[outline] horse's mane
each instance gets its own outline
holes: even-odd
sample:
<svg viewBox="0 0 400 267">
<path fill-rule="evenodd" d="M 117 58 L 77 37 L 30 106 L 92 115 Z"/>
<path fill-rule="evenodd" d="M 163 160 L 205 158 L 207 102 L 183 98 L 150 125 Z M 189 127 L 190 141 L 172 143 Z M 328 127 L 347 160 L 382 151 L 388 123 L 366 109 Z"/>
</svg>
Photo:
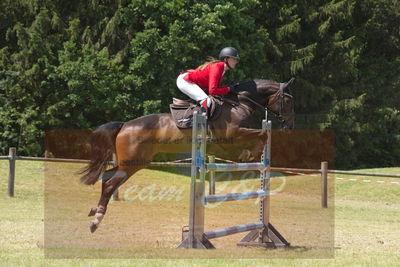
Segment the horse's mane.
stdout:
<svg viewBox="0 0 400 267">
<path fill-rule="evenodd" d="M 249 81 L 241 82 L 236 85 L 236 87 L 242 90 L 251 91 L 252 91 L 256 92 L 257 88 L 257 84 L 255 80 L 251 80 Z"/>
<path fill-rule="evenodd" d="M 257 83 L 264 83 L 268 84 L 273 83 L 277 83 L 277 82 L 273 80 L 261 79 L 255 79 L 253 80 Z"/>
<path fill-rule="evenodd" d="M 246 90 L 247 91 L 256 93 L 258 89 L 263 88 L 272 87 L 276 87 L 276 86 L 278 83 L 276 81 L 260 79 L 256 79 L 248 81 L 238 83 L 237 87 L 240 89 Z"/>
<path fill-rule="evenodd" d="M 244 92 L 248 92 L 251 94 L 256 94 L 260 92 L 260 90 L 262 90 L 271 87 L 279 89 L 279 83 L 275 81 L 271 80 L 261 79 L 253 79 L 255 80 L 251 80 L 242 82 L 236 84 L 236 87 L 243 90 Z M 221 99 L 231 104 L 239 104 L 239 102 L 238 95 L 230 94 L 226 95 L 217 97 L 219 99 Z M 239 95 L 241 94 L 240 92 Z"/>
</svg>

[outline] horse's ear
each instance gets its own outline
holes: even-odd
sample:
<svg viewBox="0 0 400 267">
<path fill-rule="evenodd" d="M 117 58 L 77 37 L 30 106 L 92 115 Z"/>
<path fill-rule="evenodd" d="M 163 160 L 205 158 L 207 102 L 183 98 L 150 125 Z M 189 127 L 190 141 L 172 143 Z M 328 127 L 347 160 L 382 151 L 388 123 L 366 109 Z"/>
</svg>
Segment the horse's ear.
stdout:
<svg viewBox="0 0 400 267">
<path fill-rule="evenodd" d="M 293 76 L 288 82 L 284 84 L 284 88 L 288 88 L 295 79 Z"/>
</svg>

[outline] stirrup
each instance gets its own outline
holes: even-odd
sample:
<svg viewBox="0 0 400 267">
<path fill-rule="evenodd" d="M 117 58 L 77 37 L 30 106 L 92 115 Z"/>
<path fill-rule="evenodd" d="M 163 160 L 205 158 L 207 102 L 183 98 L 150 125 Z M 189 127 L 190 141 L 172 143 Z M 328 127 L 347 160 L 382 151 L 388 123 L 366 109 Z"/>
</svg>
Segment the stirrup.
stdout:
<svg viewBox="0 0 400 267">
<path fill-rule="evenodd" d="M 208 109 L 207 109 L 203 106 L 201 106 L 200 109 L 201 114 L 205 113 L 208 118 Z"/>
</svg>

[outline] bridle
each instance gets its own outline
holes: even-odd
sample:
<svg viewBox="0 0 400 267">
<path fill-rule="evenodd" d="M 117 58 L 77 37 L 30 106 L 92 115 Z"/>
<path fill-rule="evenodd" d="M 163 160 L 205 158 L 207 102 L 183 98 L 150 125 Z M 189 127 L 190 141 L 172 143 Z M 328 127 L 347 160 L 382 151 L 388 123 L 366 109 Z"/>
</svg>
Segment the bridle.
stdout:
<svg viewBox="0 0 400 267">
<path fill-rule="evenodd" d="M 283 113 L 284 105 L 284 100 L 285 96 L 290 98 L 293 99 L 292 95 L 288 93 L 285 93 L 284 90 L 285 85 L 284 83 L 280 83 L 280 87 L 278 91 L 272 95 L 277 95 L 272 103 L 267 103 L 266 107 L 260 104 L 254 100 L 252 98 L 242 94 L 240 96 L 246 99 L 262 110 L 266 110 L 269 112 L 267 113 L 272 113 L 278 120 L 282 122 L 284 121 L 284 117 L 286 117 L 293 114 L 295 112 L 291 111 L 290 113 Z M 277 112 L 273 111 L 270 107 L 274 104 L 280 100 L 280 107 L 279 112 Z"/>
</svg>

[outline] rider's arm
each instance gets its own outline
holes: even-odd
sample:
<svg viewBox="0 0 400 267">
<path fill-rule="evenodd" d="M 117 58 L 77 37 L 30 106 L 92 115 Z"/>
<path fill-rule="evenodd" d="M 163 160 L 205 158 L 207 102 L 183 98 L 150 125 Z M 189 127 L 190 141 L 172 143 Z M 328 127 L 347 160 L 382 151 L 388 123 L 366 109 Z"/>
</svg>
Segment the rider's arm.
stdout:
<svg viewBox="0 0 400 267">
<path fill-rule="evenodd" d="M 210 96 L 211 95 L 224 95 L 228 94 L 229 90 L 229 87 L 220 87 L 219 85 L 223 76 L 224 70 L 224 64 L 218 63 L 214 63 L 216 64 L 211 64 L 209 71 L 209 82 L 208 87 Z"/>
</svg>

